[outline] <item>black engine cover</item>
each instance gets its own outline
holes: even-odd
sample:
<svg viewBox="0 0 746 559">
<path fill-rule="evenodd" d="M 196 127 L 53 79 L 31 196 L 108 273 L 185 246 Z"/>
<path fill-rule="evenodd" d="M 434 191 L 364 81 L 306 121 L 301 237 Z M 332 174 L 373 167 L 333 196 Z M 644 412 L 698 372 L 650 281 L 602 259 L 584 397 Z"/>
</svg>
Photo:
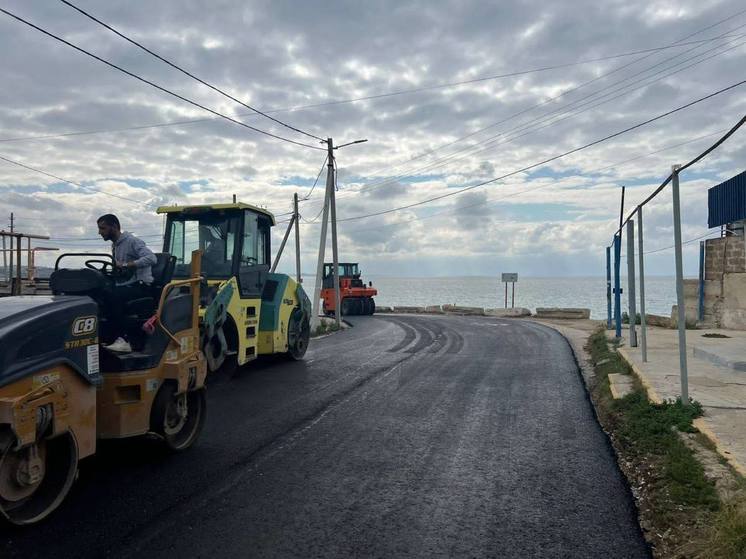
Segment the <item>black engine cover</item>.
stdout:
<svg viewBox="0 0 746 559">
<path fill-rule="evenodd" d="M 97 385 L 102 382 L 99 366 L 98 351 L 98 306 L 91 298 L 82 296 L 21 296 L 0 298 L 0 388 L 28 375 L 56 365 L 66 364 L 73 368 L 86 382 Z"/>
</svg>

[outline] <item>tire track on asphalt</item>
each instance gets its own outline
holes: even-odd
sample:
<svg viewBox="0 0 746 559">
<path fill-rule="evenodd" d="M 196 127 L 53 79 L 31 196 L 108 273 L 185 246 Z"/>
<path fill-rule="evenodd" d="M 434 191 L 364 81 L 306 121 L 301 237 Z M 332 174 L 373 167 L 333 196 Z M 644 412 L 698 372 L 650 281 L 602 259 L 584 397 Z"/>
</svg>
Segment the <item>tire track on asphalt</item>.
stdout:
<svg viewBox="0 0 746 559">
<path fill-rule="evenodd" d="M 208 485 L 183 496 L 181 500 L 164 509 L 156 521 L 137 527 L 128 533 L 117 542 L 120 551 L 107 550 L 109 555 L 115 557 L 129 557 L 157 538 L 174 525 L 184 525 L 189 523 L 188 518 L 192 510 L 201 508 L 210 501 L 221 498 L 257 470 L 263 463 L 293 446 L 330 413 L 348 402 L 373 382 L 379 382 L 402 367 L 408 361 L 415 358 L 418 354 L 410 354 L 388 367 L 375 369 L 285 431 L 268 439 L 248 454 L 226 466 L 220 487 L 216 490 L 215 485 Z M 138 542 L 131 548 L 122 546 L 133 541 Z"/>
<path fill-rule="evenodd" d="M 394 346 L 386 350 L 391 353 L 396 353 L 407 347 L 417 338 L 417 330 L 407 323 L 407 322 L 386 317 L 384 320 L 400 327 L 405 333 L 405 338 Z"/>
<path fill-rule="evenodd" d="M 447 347 L 445 352 L 448 354 L 459 354 L 463 350 L 464 344 L 464 338 L 456 329 L 449 328 L 449 333 L 453 334 L 450 345 Z"/>
<path fill-rule="evenodd" d="M 419 335 L 419 340 L 412 346 L 405 350 L 406 353 L 415 354 L 428 348 L 434 343 L 435 339 L 434 333 L 420 321 L 415 321 L 414 324 L 409 325 L 414 327 Z"/>
</svg>

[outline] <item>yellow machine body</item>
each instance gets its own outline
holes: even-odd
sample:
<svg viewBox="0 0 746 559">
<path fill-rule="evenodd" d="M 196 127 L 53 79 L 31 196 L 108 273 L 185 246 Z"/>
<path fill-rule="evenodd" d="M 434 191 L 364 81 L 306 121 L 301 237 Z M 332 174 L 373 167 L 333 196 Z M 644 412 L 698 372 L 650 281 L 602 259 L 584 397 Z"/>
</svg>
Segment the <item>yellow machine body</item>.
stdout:
<svg viewBox="0 0 746 559">
<path fill-rule="evenodd" d="M 305 352 L 310 314 L 310 302 L 299 284 L 288 275 L 271 273 L 270 229 L 275 223 L 274 216 L 265 209 L 242 203 L 161 207 L 157 212 L 167 214 L 164 250 L 177 258 L 177 277 L 181 266 L 188 266 L 186 256 L 191 248 L 204 251 L 202 273 L 206 283 L 203 293 L 201 312 L 204 350 L 210 370 L 217 370 L 227 363 L 233 366 L 241 366 L 264 354 L 289 353 L 297 358 Z"/>
<path fill-rule="evenodd" d="M 78 461 L 95 453 L 97 439 L 130 437 L 150 433 L 162 437 L 173 450 L 184 450 L 196 439 L 204 419 L 204 387 L 208 366 L 200 348 L 199 310 L 200 284 L 200 254 L 192 256 L 192 273 L 189 279 L 171 281 L 162 290 L 152 322 L 154 336 L 160 336 L 162 352 L 153 354 L 154 366 L 142 369 L 127 364 L 127 355 L 115 356 L 99 346 L 96 316 L 87 311 L 96 304 L 86 297 L 50 297 L 48 306 L 62 306 L 66 303 L 84 305 L 84 316 L 73 315 L 64 329 L 56 325 L 52 344 L 61 343 L 53 363 L 38 369 L 19 369 L 18 378 L 0 387 L 0 512 L 14 524 L 31 524 L 42 519 L 59 505 L 74 480 Z M 24 306 L 43 305 L 46 301 L 38 303 L 20 298 L 4 298 L 1 304 L 23 309 L 6 321 L 6 333 L 15 328 L 36 327 Z M 188 327 L 170 331 L 169 312 L 177 302 L 180 306 L 178 323 Z M 19 359 L 18 352 L 0 364 L 12 378 Z M 66 356 L 68 351 L 87 354 L 87 367 Z M 190 423 L 186 420 L 190 408 L 200 415 Z M 49 491 L 48 484 L 58 484 Z M 114 362 L 121 366 L 109 369 Z M 186 424 L 191 432 L 182 431 Z"/>
</svg>

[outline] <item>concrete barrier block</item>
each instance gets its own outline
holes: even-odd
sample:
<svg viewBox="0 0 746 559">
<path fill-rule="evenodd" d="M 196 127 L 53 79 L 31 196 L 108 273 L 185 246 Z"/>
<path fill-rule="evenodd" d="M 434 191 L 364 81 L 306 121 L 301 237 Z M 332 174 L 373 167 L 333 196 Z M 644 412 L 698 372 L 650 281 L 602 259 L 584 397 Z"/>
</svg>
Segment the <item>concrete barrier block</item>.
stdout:
<svg viewBox="0 0 746 559">
<path fill-rule="evenodd" d="M 428 314 L 445 314 L 445 312 L 440 305 L 430 305 L 432 306 L 427 306 L 425 307 L 423 312 L 427 313 Z"/>
<path fill-rule="evenodd" d="M 423 313 L 425 307 L 409 306 L 393 306 L 393 312 L 398 313 L 403 313 L 412 314 Z"/>
<path fill-rule="evenodd" d="M 377 305 L 376 308 L 375 312 L 378 313 L 390 313 L 394 312 L 393 307 L 389 306 L 383 306 Z"/>
<path fill-rule="evenodd" d="M 482 308 L 474 307 L 470 307 L 451 305 L 443 305 L 442 308 L 445 313 L 454 314 L 473 316 L 484 316 L 486 311 Z"/>
<path fill-rule="evenodd" d="M 685 328 L 690 329 L 696 329 L 697 325 L 698 309 L 696 308 L 685 307 L 686 317 L 686 324 Z M 673 328 L 678 328 L 678 309 L 677 305 L 672 305 L 671 321 Z"/>
<path fill-rule="evenodd" d="M 537 308 L 535 316 L 539 318 L 577 319 L 590 319 L 590 309 L 584 308 Z"/>
<path fill-rule="evenodd" d="M 488 308 L 484 309 L 485 315 L 489 316 L 505 318 L 513 318 L 528 317 L 532 315 L 530 309 L 519 307 L 504 309 L 506 308 Z"/>
<path fill-rule="evenodd" d="M 665 328 L 673 328 L 674 324 L 670 317 L 658 315 L 650 314 L 646 314 L 646 324 L 650 326 L 660 327 Z"/>
</svg>

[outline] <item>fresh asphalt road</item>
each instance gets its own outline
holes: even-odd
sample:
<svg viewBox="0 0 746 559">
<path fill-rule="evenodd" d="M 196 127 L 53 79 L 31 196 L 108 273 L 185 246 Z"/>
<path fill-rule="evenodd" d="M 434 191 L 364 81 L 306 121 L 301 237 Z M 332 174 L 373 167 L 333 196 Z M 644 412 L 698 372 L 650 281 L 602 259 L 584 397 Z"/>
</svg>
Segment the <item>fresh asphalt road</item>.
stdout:
<svg viewBox="0 0 746 559">
<path fill-rule="evenodd" d="M 404 557 L 648 557 L 631 498 L 607 441 L 595 419 L 568 343 L 555 331 L 531 322 L 471 317 L 383 315 L 356 318 L 354 328 L 313 342 L 304 361 L 291 363 L 277 359 L 252 364 L 232 378 L 214 378 L 208 389 L 208 419 L 200 440 L 188 452 L 168 456 L 150 441 L 136 440 L 105 444 L 96 456 L 82 463 L 80 477 L 66 502 L 48 521 L 27 530 L 1 530 L 0 557 Z"/>
</svg>

